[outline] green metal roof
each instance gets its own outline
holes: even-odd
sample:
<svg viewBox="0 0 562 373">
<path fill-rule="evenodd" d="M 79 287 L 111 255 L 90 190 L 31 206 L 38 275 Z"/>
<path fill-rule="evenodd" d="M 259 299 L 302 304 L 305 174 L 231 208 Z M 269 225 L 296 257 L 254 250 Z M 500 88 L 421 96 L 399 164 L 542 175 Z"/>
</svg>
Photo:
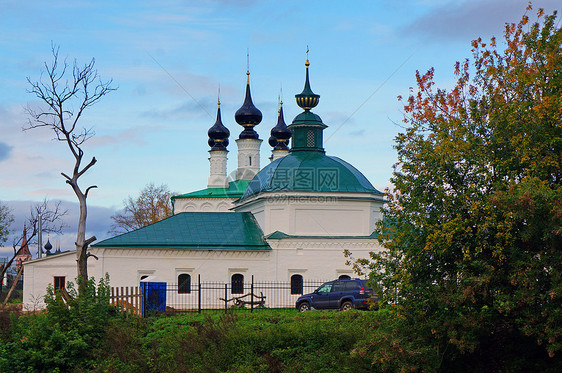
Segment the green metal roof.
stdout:
<svg viewBox="0 0 562 373">
<path fill-rule="evenodd" d="M 293 130 L 296 126 L 302 125 L 311 126 L 317 126 L 323 128 L 329 127 L 323 123 L 321 117 L 316 114 L 310 111 L 304 111 L 296 116 L 293 121 L 288 127 Z"/>
<path fill-rule="evenodd" d="M 229 188 L 209 188 L 189 193 L 171 197 L 172 200 L 184 198 L 223 198 L 227 197 L 232 198 L 240 198 L 244 193 L 247 187 L 250 182 L 249 180 L 238 180 L 229 182 Z"/>
<path fill-rule="evenodd" d="M 267 239 L 289 239 L 293 238 L 300 239 L 354 239 L 376 239 L 379 235 L 375 232 L 371 233 L 371 235 L 365 236 L 313 236 L 293 235 L 289 235 L 283 232 L 276 231 L 264 237 Z"/>
<path fill-rule="evenodd" d="M 252 214 L 248 212 L 237 213 L 223 212 L 183 212 L 145 227 L 97 243 L 92 247 L 138 247 L 155 248 L 233 250 L 271 250 L 264 238 L 263 232 Z"/>
<path fill-rule="evenodd" d="M 320 152 L 307 152 L 295 151 L 284 157 L 272 162 L 261 170 L 251 181 L 241 199 L 244 199 L 262 192 L 273 191 L 307 191 L 330 192 L 369 193 L 383 195 L 380 191 L 374 188 L 364 175 L 353 166 L 339 158 L 326 155 Z"/>
</svg>

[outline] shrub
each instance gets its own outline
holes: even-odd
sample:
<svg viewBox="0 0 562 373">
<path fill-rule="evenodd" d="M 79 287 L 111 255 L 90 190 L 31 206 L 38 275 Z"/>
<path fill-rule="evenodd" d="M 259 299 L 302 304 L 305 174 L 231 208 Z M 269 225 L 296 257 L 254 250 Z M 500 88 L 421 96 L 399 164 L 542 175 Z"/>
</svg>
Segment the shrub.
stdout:
<svg viewBox="0 0 562 373">
<path fill-rule="evenodd" d="M 95 280 L 89 280 L 85 287 L 84 293 L 79 296 L 71 283 L 67 288 L 71 298 L 66 305 L 59 294 L 49 287 L 45 300 L 47 307 L 46 311 L 12 318 L 11 327 L 4 335 L 4 343 L 0 349 L 0 371 L 45 371 L 52 372 L 79 369 L 86 369 L 91 365 L 92 355 L 91 351 L 105 336 L 105 328 L 110 317 L 112 308 L 109 304 L 108 277 L 96 285 Z"/>
</svg>

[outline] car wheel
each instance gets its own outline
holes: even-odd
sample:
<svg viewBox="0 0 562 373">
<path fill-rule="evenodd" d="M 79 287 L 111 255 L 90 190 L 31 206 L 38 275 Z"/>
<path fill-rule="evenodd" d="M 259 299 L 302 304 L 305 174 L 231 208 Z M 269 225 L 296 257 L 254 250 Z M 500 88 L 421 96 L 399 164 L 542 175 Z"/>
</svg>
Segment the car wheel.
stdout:
<svg viewBox="0 0 562 373">
<path fill-rule="evenodd" d="M 348 301 L 346 301 L 341 304 L 340 309 L 343 311 L 348 311 L 352 309 L 353 307 L 353 306 L 352 302 Z"/>
<path fill-rule="evenodd" d="M 308 302 L 304 302 L 299 305 L 298 310 L 301 312 L 309 311 L 310 309 L 310 304 Z"/>
</svg>

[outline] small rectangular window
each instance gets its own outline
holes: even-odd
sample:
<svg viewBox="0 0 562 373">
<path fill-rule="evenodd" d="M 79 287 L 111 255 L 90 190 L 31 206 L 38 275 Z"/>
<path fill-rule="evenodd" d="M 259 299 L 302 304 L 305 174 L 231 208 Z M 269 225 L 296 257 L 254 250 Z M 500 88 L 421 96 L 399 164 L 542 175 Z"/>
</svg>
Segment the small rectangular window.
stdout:
<svg viewBox="0 0 562 373">
<path fill-rule="evenodd" d="M 65 276 L 55 276 L 54 279 L 54 290 L 66 289 L 65 288 Z"/>
</svg>

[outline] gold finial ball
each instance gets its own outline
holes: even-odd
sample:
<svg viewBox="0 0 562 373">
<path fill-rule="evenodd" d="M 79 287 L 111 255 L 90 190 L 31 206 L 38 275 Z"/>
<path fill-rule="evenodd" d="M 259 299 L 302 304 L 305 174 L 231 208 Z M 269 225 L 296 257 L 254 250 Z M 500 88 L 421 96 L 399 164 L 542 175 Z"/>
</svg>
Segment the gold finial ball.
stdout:
<svg viewBox="0 0 562 373">
<path fill-rule="evenodd" d="M 300 96 L 296 98 L 297 104 L 297 105 L 305 110 L 309 110 L 317 106 L 319 102 L 319 97 L 316 97 L 316 95 L 314 96 Z"/>
</svg>

